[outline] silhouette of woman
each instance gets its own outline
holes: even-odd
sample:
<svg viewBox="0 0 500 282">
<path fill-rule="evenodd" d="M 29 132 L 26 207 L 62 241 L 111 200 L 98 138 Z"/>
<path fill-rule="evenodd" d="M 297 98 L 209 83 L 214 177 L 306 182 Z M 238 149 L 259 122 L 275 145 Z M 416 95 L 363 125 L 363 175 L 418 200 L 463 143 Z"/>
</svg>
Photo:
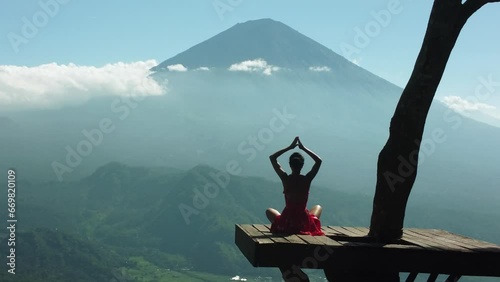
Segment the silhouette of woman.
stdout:
<svg viewBox="0 0 500 282">
<path fill-rule="evenodd" d="M 307 209 L 307 204 L 311 182 L 318 172 L 321 165 L 322 161 L 314 152 L 303 146 L 299 138 L 300 137 L 296 137 L 290 146 L 278 151 L 269 157 L 274 169 L 280 178 L 283 184 L 285 201 L 285 207 L 281 215 L 277 210 L 270 208 L 266 210 L 266 215 L 272 224 L 271 227 L 271 232 L 276 233 L 285 233 L 311 235 L 316 236 L 325 234 L 321 230 L 320 216 L 322 209 L 319 205 L 315 205 L 309 212 Z M 281 155 L 297 146 L 308 154 L 315 162 L 311 170 L 305 175 L 301 175 L 300 173 L 304 163 L 304 158 L 300 153 L 294 152 L 290 157 L 289 163 L 292 173 L 289 175 L 283 170 L 276 159 Z"/>
<path fill-rule="evenodd" d="M 324 234 L 321 230 L 321 224 L 319 219 L 322 209 L 319 205 L 315 205 L 309 212 L 307 209 L 307 204 L 309 193 L 310 185 L 320 168 L 322 161 L 314 152 L 303 146 L 303 145 L 297 136 L 293 141 L 291 145 L 271 155 L 270 159 L 274 169 L 280 178 L 283 184 L 285 201 L 285 207 L 281 215 L 277 210 L 270 208 L 266 210 L 266 215 L 272 224 L 271 227 L 271 232 L 276 233 L 286 233 L 311 235 L 315 236 Z M 294 152 L 290 157 L 289 162 L 292 173 L 289 175 L 283 170 L 276 159 L 283 154 L 297 146 L 308 154 L 315 162 L 310 172 L 305 175 L 301 175 L 300 173 L 304 163 L 304 158 L 300 153 Z M 279 267 L 282 274 L 282 278 L 288 282 L 310 282 L 308 276 L 299 267 L 295 267 L 288 265 L 283 265 Z"/>
</svg>

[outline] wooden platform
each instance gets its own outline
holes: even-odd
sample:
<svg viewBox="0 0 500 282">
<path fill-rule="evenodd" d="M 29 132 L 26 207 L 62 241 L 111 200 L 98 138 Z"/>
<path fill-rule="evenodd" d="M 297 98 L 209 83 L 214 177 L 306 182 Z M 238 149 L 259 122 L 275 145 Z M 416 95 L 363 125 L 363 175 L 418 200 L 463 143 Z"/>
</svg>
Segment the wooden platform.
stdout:
<svg viewBox="0 0 500 282">
<path fill-rule="evenodd" d="M 270 233 L 268 225 L 236 225 L 235 240 L 237 246 L 254 267 L 277 267 L 281 265 L 295 265 L 304 268 L 314 268 L 321 269 L 328 268 L 343 272 L 363 271 L 393 271 L 415 273 L 446 274 L 460 276 L 491 276 L 500 277 L 500 246 L 458 235 L 442 230 L 409 228 L 404 230 L 404 235 L 402 239 L 391 244 L 374 243 L 371 237 L 365 237 L 369 229 L 361 227 L 344 227 L 332 226 L 322 227 L 326 236 L 288 235 L 279 235 Z"/>
</svg>

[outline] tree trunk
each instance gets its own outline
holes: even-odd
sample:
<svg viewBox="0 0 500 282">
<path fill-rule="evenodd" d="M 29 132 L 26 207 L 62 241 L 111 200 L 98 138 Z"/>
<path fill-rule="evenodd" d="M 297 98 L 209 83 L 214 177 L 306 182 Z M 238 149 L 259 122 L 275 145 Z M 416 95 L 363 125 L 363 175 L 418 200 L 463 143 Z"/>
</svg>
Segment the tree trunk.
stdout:
<svg viewBox="0 0 500 282">
<path fill-rule="evenodd" d="M 402 234 L 406 205 L 417 174 L 418 156 L 427 115 L 451 53 L 461 30 L 470 16 L 484 5 L 491 2 L 500 2 L 500 0 L 468 0 L 462 4 L 462 0 L 435 0 L 432 9 L 424 40 L 410 79 L 402 94 L 390 124 L 390 135 L 385 147 L 380 151 L 377 167 L 377 180 L 369 235 L 373 236 L 380 242 L 389 242 L 400 238 Z M 328 281 L 349 282 L 367 281 L 386 282 L 395 282 L 400 280 L 398 271 L 389 268 L 375 272 L 351 273 L 336 272 L 334 265 L 324 270 Z"/>
<path fill-rule="evenodd" d="M 431 13 L 423 44 L 409 81 L 402 94 L 390 124 L 390 135 L 386 144 L 380 153 L 377 166 L 377 180 L 370 229 L 370 235 L 374 236 L 378 241 L 388 242 L 401 237 L 407 201 L 417 175 L 418 157 L 426 118 L 437 88 L 444 72 L 447 62 L 461 30 L 468 18 L 476 11 L 486 3 L 499 1 L 470 0 L 462 4 L 462 0 L 435 0 Z"/>
</svg>

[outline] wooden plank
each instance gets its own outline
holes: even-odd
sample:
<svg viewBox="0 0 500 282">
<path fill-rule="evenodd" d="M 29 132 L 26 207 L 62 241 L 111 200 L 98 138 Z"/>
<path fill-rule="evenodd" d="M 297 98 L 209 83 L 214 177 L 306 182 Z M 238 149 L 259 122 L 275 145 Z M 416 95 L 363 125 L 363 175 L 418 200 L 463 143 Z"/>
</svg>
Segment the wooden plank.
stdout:
<svg viewBox="0 0 500 282">
<path fill-rule="evenodd" d="M 328 227 L 333 230 L 336 234 L 329 237 L 335 240 L 344 246 L 348 247 L 351 246 L 360 246 L 365 247 L 367 242 L 365 242 L 365 238 L 358 236 L 354 236 L 348 231 L 339 227 L 331 226 Z"/>
<path fill-rule="evenodd" d="M 296 244 L 305 245 L 309 244 L 307 242 L 301 239 L 301 238 L 294 234 L 290 235 L 284 235 L 283 237 L 291 243 Z"/>
<path fill-rule="evenodd" d="M 416 229 L 418 230 L 426 232 L 442 238 L 446 238 L 448 240 L 452 240 L 458 243 L 462 244 L 466 244 L 474 249 L 487 249 L 490 251 L 496 252 L 496 251 L 500 252 L 500 246 L 495 244 L 479 240 L 464 236 L 452 233 L 447 231 L 434 229 Z"/>
<path fill-rule="evenodd" d="M 425 248 L 434 250 L 438 251 L 449 250 L 449 249 L 450 248 L 437 245 L 434 241 L 429 238 L 426 237 L 414 232 L 410 230 L 404 230 L 403 233 L 403 240 L 408 241 L 408 242 L 417 244 Z"/>
<path fill-rule="evenodd" d="M 251 237 L 253 241 L 259 244 L 273 244 L 274 242 L 261 232 L 256 229 L 251 225 L 239 225 L 240 228 Z"/>
<path fill-rule="evenodd" d="M 364 235 L 362 236 L 359 235 L 361 234 L 358 230 L 354 231 L 349 230 L 339 226 L 329 226 L 327 227 L 335 232 L 335 234 L 334 235 L 330 235 L 329 237 L 344 245 L 345 246 L 366 246 L 366 243 L 369 243 L 373 239 Z"/>
<path fill-rule="evenodd" d="M 325 245 L 335 247 L 339 247 L 343 245 L 339 242 L 327 236 L 315 236 L 315 239 L 321 241 L 322 244 Z"/>
<path fill-rule="evenodd" d="M 449 252 L 470 252 L 470 250 L 456 246 L 448 244 L 444 242 L 430 238 L 426 236 L 412 231 L 408 231 L 409 236 L 411 236 L 417 240 L 421 241 L 419 242 L 424 242 L 429 245 L 429 247 L 438 249 Z"/>
<path fill-rule="evenodd" d="M 267 226 L 263 224 L 252 224 L 253 227 L 262 232 L 270 232 L 270 228 Z"/>
<path fill-rule="evenodd" d="M 345 236 L 350 235 L 345 239 L 351 242 L 364 243 L 359 245 L 365 246 L 369 246 L 366 244 L 374 244 L 372 245 L 384 248 L 398 248 L 399 245 L 401 249 L 423 248 L 422 247 L 408 242 L 403 240 L 397 240 L 389 244 L 379 244 L 375 242 L 375 238 L 368 236 L 369 228 L 363 227 L 342 227 L 344 231 Z M 336 228 L 335 226 L 335 230 L 343 231 Z M 341 239 L 334 236 L 332 236 L 336 239 Z M 406 245 L 407 247 L 403 246 Z"/>
<path fill-rule="evenodd" d="M 329 229 L 333 230 L 333 232 L 337 234 L 334 235 L 339 235 L 349 237 L 352 235 L 347 234 L 347 230 L 344 229 L 340 227 L 336 226 L 328 226 Z"/>
<path fill-rule="evenodd" d="M 356 242 L 356 243 L 360 242 L 365 243 L 373 243 L 374 238 L 370 237 L 367 236 L 369 232 L 365 232 L 361 231 L 354 227 L 340 227 L 344 230 L 344 234 L 348 235 L 350 238 L 348 239 L 352 242 Z"/>
<path fill-rule="evenodd" d="M 410 249 L 417 247 L 417 248 L 421 248 L 420 246 L 412 245 L 414 244 L 409 244 L 406 242 L 400 239 L 395 241 L 390 244 L 386 244 L 381 247 L 390 248 L 396 248 L 397 245 L 402 245 L 400 246 L 406 245 L 411 247 L 400 247 L 405 249 L 407 248 L 411 248 Z M 365 239 L 366 237 L 366 241 L 369 242 L 369 240 L 367 239 L 372 237 L 368 237 L 369 232 L 369 228 L 365 227 L 349 227 L 349 229 L 353 230 L 353 229 L 357 230 L 358 234 L 364 236 Z"/>
<path fill-rule="evenodd" d="M 235 242 L 238 247 L 243 254 L 249 261 L 253 266 L 257 266 L 257 264 L 255 256 L 255 246 L 256 244 L 254 240 L 250 237 L 251 235 L 246 232 L 242 227 L 242 225 L 236 225 L 235 228 Z"/>
<path fill-rule="evenodd" d="M 290 241 L 289 241 L 281 236 L 275 235 L 268 237 L 276 243 L 281 244 L 290 244 Z"/>
<path fill-rule="evenodd" d="M 369 231 L 369 228 L 365 227 L 350 227 L 356 229 L 365 235 L 368 235 Z"/>
<path fill-rule="evenodd" d="M 429 238 L 437 242 L 442 242 L 454 248 L 463 249 L 470 250 L 468 251 L 473 251 L 473 247 L 466 243 L 462 243 L 448 238 L 441 235 L 439 235 L 433 234 L 425 230 L 421 229 L 417 230 L 411 230 L 411 232 L 414 232 L 420 234 Z"/>
<path fill-rule="evenodd" d="M 322 226 L 321 229 L 325 234 L 325 236 L 329 236 L 337 234 L 336 232 L 329 228 L 327 227 L 329 226 Z"/>
<path fill-rule="evenodd" d="M 407 233 L 412 235 L 418 238 L 420 238 L 426 242 L 429 242 L 430 245 L 444 250 L 451 251 L 468 252 L 472 252 L 472 251 L 466 248 L 441 240 L 440 240 L 436 237 L 426 235 L 425 232 L 419 232 L 412 230 L 407 230 Z"/>
<path fill-rule="evenodd" d="M 368 234 L 368 232 L 364 232 L 354 227 L 342 227 L 345 229 L 349 231 L 356 236 L 362 237 L 366 237 Z"/>
<path fill-rule="evenodd" d="M 273 241 L 273 242 L 281 244 L 286 244 L 290 242 L 281 236 L 271 233 L 269 228 L 267 226 L 258 224 L 253 224 L 253 227 L 259 231 Z"/>
<path fill-rule="evenodd" d="M 311 245 L 324 245 L 324 243 L 320 240 L 315 237 L 322 237 L 320 236 L 303 235 L 297 234 L 297 236 L 306 242 Z"/>
<path fill-rule="evenodd" d="M 270 225 L 257 224 L 253 224 L 254 227 L 258 230 L 267 235 L 272 240 L 278 243 L 294 243 L 295 238 L 294 237 L 290 237 L 291 241 L 287 240 L 288 237 L 285 237 L 281 235 L 278 235 L 270 233 L 270 229 Z M 310 239 L 306 239 L 301 236 L 308 236 L 310 235 L 298 235 L 299 238 L 306 242 L 310 244 L 320 245 L 339 246 L 343 246 L 340 243 L 326 236 L 310 236 L 314 238 Z M 269 232 L 269 233 L 266 233 L 266 231 Z M 310 240 L 310 242 L 308 241 L 306 240 Z"/>
<path fill-rule="evenodd" d="M 404 241 L 408 242 L 425 249 L 429 249 L 433 250 L 440 251 L 442 250 L 432 245 L 425 241 L 420 240 L 420 239 L 413 236 L 412 235 L 405 232 L 404 231 L 402 238 Z"/>
<path fill-rule="evenodd" d="M 301 244 L 305 244 L 305 242 L 301 239 L 293 235 L 272 233 L 270 231 L 270 225 L 257 225 L 258 227 L 257 228 L 263 232 L 270 232 L 265 234 L 270 234 L 269 237 L 271 240 L 275 240 L 280 242 L 278 243 L 284 243 Z M 256 226 L 255 224 L 254 227 Z"/>
<path fill-rule="evenodd" d="M 271 224 L 262 224 L 263 227 L 268 229 L 270 232 Z"/>
<path fill-rule="evenodd" d="M 439 241 L 416 232 L 412 230 L 406 230 L 405 229 L 404 234 L 406 234 L 414 240 L 416 240 L 422 242 L 426 244 L 430 247 L 440 249 L 446 251 L 471 252 L 470 251 L 470 250 L 456 246 L 448 244 L 444 242 Z"/>
<path fill-rule="evenodd" d="M 298 235 L 292 234 L 284 234 L 274 233 L 270 233 L 270 226 L 259 226 L 258 228 L 261 230 L 269 230 L 269 233 L 265 233 L 268 234 L 273 234 L 268 237 L 273 240 L 275 239 L 279 241 L 281 243 L 286 241 L 287 243 L 296 244 L 308 244 L 308 243 L 297 236 Z M 264 232 L 266 231 L 262 231 L 260 232 Z"/>
<path fill-rule="evenodd" d="M 435 236 L 445 237 L 445 238 L 459 242 L 464 242 L 470 244 L 471 244 L 476 247 L 499 247 L 498 245 L 491 243 L 475 239 L 465 236 L 452 233 L 444 230 L 430 229 L 415 229 L 418 231 L 425 232 L 429 234 L 431 234 Z"/>
<path fill-rule="evenodd" d="M 363 227 L 345 227 L 341 227 L 346 230 L 351 236 L 351 242 L 356 242 L 360 246 L 367 246 L 384 248 L 405 249 L 422 248 L 414 245 L 405 244 L 406 242 L 399 240 L 389 244 L 383 244 L 375 242 L 375 238 L 368 236 L 369 228 Z"/>
<path fill-rule="evenodd" d="M 345 227 L 339 227 L 335 229 L 339 230 L 343 230 L 343 233 L 351 237 L 360 237 L 357 233 L 350 230 Z"/>
<path fill-rule="evenodd" d="M 259 231 L 252 225 L 245 225 L 237 226 L 236 243 L 242 252 L 252 265 L 258 267 L 273 266 L 277 266 L 276 263 L 285 262 L 293 264 L 299 263 L 303 260 L 303 256 L 307 253 L 308 244 L 304 241 L 295 235 L 290 235 L 284 236 L 276 235 L 266 231 Z M 281 237 L 282 239 L 286 238 L 286 243 L 276 243 L 269 237 L 272 236 Z M 257 228 L 264 230 L 261 226 Z"/>
</svg>

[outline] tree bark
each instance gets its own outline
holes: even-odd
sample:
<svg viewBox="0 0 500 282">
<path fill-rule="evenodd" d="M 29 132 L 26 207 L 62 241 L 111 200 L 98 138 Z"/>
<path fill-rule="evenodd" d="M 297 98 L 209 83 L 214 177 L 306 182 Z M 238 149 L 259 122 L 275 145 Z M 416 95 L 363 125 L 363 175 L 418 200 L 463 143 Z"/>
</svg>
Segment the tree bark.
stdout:
<svg viewBox="0 0 500 282">
<path fill-rule="evenodd" d="M 411 76 L 401 96 L 390 124 L 390 135 L 387 142 L 379 154 L 377 169 L 377 181 L 370 227 L 370 235 L 374 236 L 379 242 L 388 242 L 401 237 L 405 214 L 406 204 L 417 175 L 418 156 L 427 115 L 451 53 L 461 30 L 470 16 L 487 3 L 500 1 L 470 0 L 462 4 L 462 0 L 435 0 L 432 9 L 423 43 Z"/>
<path fill-rule="evenodd" d="M 409 196 L 417 175 L 418 161 L 418 156 L 426 119 L 436 91 L 441 79 L 454 46 L 462 29 L 469 17 L 487 3 L 500 2 L 500 0 L 468 0 L 462 4 L 462 0 L 435 0 L 432 9 L 423 43 L 410 78 L 401 96 L 390 124 L 390 135 L 387 142 L 379 154 L 377 166 L 377 180 L 369 235 L 375 237 L 377 241 L 386 243 L 400 238 L 402 233 L 406 207 Z M 381 272 L 345 273 L 336 271 L 334 265 L 324 270 L 328 281 L 351 282 L 366 281 L 389 282 L 396 282 L 400 280 L 397 270 L 386 269 Z"/>
</svg>

